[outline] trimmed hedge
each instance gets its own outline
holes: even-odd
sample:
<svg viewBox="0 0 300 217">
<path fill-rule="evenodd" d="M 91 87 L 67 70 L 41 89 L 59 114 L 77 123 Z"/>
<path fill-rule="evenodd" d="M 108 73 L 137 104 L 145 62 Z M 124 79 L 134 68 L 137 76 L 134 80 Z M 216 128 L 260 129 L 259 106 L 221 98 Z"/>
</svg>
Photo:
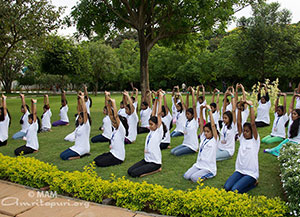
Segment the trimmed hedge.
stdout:
<svg viewBox="0 0 300 217">
<path fill-rule="evenodd" d="M 279 162 L 280 160 L 281 179 L 283 186 L 284 190 L 288 197 L 288 205 L 291 211 L 290 215 L 300 216 L 300 146 L 299 144 L 287 143 L 288 144 L 284 144 L 280 151 Z"/>
<path fill-rule="evenodd" d="M 283 201 L 278 198 L 269 199 L 264 196 L 250 196 L 247 194 L 238 194 L 234 192 L 228 192 L 216 188 L 204 187 L 202 183 L 194 190 L 187 190 L 187 191 L 168 189 L 158 185 L 149 184 L 145 182 L 140 183 L 131 181 L 124 178 L 116 178 L 112 176 L 111 180 L 103 180 L 97 176 L 93 165 L 84 168 L 84 171 L 66 172 L 60 171 L 57 167 L 30 157 L 13 157 L 5 156 L 0 153 L 0 178 L 12 181 L 21 184 L 37 188 L 49 186 L 51 190 L 61 194 L 66 194 L 89 201 L 101 203 L 104 198 L 112 198 L 116 201 L 116 205 L 133 210 L 152 210 L 160 213 L 164 215 L 185 216 L 281 216 L 285 216 L 288 212 L 288 208 Z"/>
</svg>

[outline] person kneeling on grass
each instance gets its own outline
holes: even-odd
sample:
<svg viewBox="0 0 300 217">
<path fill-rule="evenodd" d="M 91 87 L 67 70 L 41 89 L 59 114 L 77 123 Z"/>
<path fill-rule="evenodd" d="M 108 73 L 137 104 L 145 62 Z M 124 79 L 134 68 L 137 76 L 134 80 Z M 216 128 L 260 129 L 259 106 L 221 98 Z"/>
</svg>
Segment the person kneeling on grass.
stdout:
<svg viewBox="0 0 300 217">
<path fill-rule="evenodd" d="M 0 146 L 5 146 L 7 144 L 8 136 L 8 131 L 10 124 L 11 120 L 10 115 L 7 109 L 6 102 L 6 97 L 3 93 L 2 96 L 2 107 L 0 107 Z"/>
<path fill-rule="evenodd" d="M 217 144 L 219 139 L 211 108 L 209 105 L 205 105 L 209 114 L 211 122 L 207 123 L 204 127 L 203 110 L 204 106 L 202 105 L 200 108 L 200 125 L 201 141 L 197 159 L 196 163 L 184 174 L 184 178 L 191 181 L 196 182 L 200 179 L 206 179 L 211 178 L 215 176 L 217 171 L 216 160 L 216 154 Z"/>
<path fill-rule="evenodd" d="M 109 96 L 109 92 L 105 92 L 105 101 L 107 109 L 108 114 L 111 122 L 112 127 L 113 125 L 113 130 L 110 142 L 111 142 L 110 147 L 110 152 L 104 153 L 96 157 L 94 160 L 97 166 L 102 167 L 106 167 L 120 164 L 124 162 L 125 158 L 125 146 L 124 142 L 125 140 L 125 136 L 128 135 L 128 128 L 127 119 L 117 114 L 117 109 L 116 105 L 115 100 L 110 98 Z"/>
<path fill-rule="evenodd" d="M 237 125 L 240 144 L 235 166 L 236 169 L 234 173 L 229 177 L 224 186 L 226 191 L 233 191 L 237 190 L 239 194 L 240 193 L 244 193 L 248 192 L 252 188 L 256 187 L 259 174 L 258 154 L 260 146 L 260 140 L 259 135 L 256 128 L 255 121 L 255 116 L 253 107 L 253 103 L 251 101 L 241 102 L 242 103 L 247 103 L 250 107 L 250 112 L 251 124 L 246 122 L 242 127 L 241 122 L 242 124 L 241 106 L 238 105 L 239 110 L 238 113 Z"/>
<path fill-rule="evenodd" d="M 63 160 L 67 160 L 76 159 L 84 156 L 89 154 L 90 149 L 90 145 L 89 141 L 90 133 L 90 129 L 91 121 L 86 109 L 86 105 L 84 101 L 84 96 L 82 95 L 78 95 L 78 107 L 77 105 L 78 111 L 78 126 L 75 130 L 75 145 L 69 148 L 60 154 L 60 156 Z"/>
<path fill-rule="evenodd" d="M 53 122 L 52 125 L 54 127 L 60 126 L 69 125 L 68 111 L 68 107 L 66 98 L 65 91 L 62 90 L 61 97 L 61 105 L 60 112 L 59 117 L 60 115 L 60 120 Z"/>
<path fill-rule="evenodd" d="M 36 106 L 37 100 L 31 99 L 31 106 L 32 114 L 28 115 L 28 120 L 29 126 L 27 130 L 25 135 L 26 139 L 26 145 L 20 147 L 16 149 L 15 150 L 14 152 L 16 156 L 23 154 L 23 155 L 32 153 L 38 150 L 39 148 L 39 144 L 37 134 L 40 129 L 40 122 L 36 114 Z"/>
<path fill-rule="evenodd" d="M 140 177 L 151 174 L 157 172 L 161 170 L 162 159 L 160 147 L 160 144 L 166 132 L 166 128 L 162 122 L 161 117 L 161 103 L 163 94 L 160 92 L 158 92 L 154 104 L 151 117 L 149 120 L 149 125 L 150 131 L 146 138 L 145 142 L 144 159 L 138 162 L 132 166 L 128 169 L 128 174 L 133 177 Z M 159 103 L 157 115 L 155 117 L 157 105 L 157 100 Z"/>
<path fill-rule="evenodd" d="M 41 133 L 42 132 L 47 132 L 51 131 L 51 117 L 52 115 L 49 103 L 49 100 L 48 95 L 44 95 L 44 100 L 43 113 L 41 117 L 42 123 Z"/>
<path fill-rule="evenodd" d="M 25 96 L 22 94 L 20 94 L 21 102 L 22 102 L 21 109 L 21 113 L 23 113 L 23 114 L 20 120 L 21 128 L 22 128 L 19 132 L 15 133 L 12 137 L 14 139 L 22 139 L 24 138 L 29 127 L 28 118 L 30 111 L 29 107 L 25 102 Z"/>
</svg>

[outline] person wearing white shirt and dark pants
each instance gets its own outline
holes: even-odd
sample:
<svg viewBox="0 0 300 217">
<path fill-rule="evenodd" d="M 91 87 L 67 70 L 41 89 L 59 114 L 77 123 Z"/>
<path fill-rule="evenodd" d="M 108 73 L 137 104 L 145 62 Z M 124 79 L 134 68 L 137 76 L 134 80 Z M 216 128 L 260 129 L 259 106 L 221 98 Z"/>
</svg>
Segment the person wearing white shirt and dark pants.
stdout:
<svg viewBox="0 0 300 217">
<path fill-rule="evenodd" d="M 20 131 L 16 133 L 11 137 L 14 139 L 23 139 L 23 136 L 24 138 L 29 127 L 28 118 L 30 111 L 29 107 L 25 102 L 25 96 L 22 94 L 20 94 L 21 101 L 22 103 L 21 107 L 21 111 L 23 114 L 21 118 L 20 123 L 22 128 L 21 131 Z"/>
<path fill-rule="evenodd" d="M 61 97 L 61 102 L 60 115 L 59 113 L 60 117 L 60 120 L 53 122 L 52 125 L 54 127 L 58 126 L 69 125 L 68 110 L 67 99 L 66 101 L 65 91 L 62 90 Z"/>
<path fill-rule="evenodd" d="M 106 167 L 120 164 L 124 162 L 125 158 L 125 145 L 124 143 L 125 137 L 128 133 L 128 128 L 127 119 L 124 117 L 120 116 L 115 112 L 112 111 L 117 111 L 115 100 L 110 98 L 109 96 L 109 92 L 105 92 L 105 102 L 110 120 L 112 125 L 114 129 L 112 133 L 110 147 L 110 152 L 104 153 L 98 156 L 94 159 L 96 165 L 100 167 Z"/>
<path fill-rule="evenodd" d="M 217 172 L 216 159 L 216 154 L 217 144 L 219 139 L 216 127 L 210 106 L 206 105 L 207 110 L 209 113 L 210 119 L 211 121 L 204 125 L 203 113 L 202 113 L 204 106 L 200 106 L 200 122 L 199 120 L 200 126 L 201 140 L 197 159 L 196 163 L 184 174 L 184 178 L 191 181 L 196 182 L 200 179 L 206 179 L 211 178 L 215 176 Z"/>
<path fill-rule="evenodd" d="M 195 153 L 198 149 L 198 144 L 199 146 L 197 132 L 199 124 L 198 123 L 196 107 L 194 92 L 193 88 L 189 86 L 186 98 L 186 104 L 184 104 L 182 98 L 181 99 L 184 110 L 186 114 L 186 122 L 184 132 L 184 139 L 182 144 L 176 147 L 171 150 L 171 154 L 176 155 L 174 156 L 179 156 L 187 154 L 191 154 Z M 190 93 L 191 91 L 192 95 L 193 108 L 188 108 L 189 104 L 189 91 Z M 199 111 L 202 112 L 204 111 Z"/>
<path fill-rule="evenodd" d="M 108 114 L 108 110 L 107 106 L 104 106 L 103 110 L 103 114 L 106 116 L 103 119 L 103 123 L 101 128 L 100 128 L 103 132 L 102 134 L 95 136 L 91 139 L 92 144 L 93 143 L 110 142 L 112 134 L 112 126 L 111 121 Z"/>
<path fill-rule="evenodd" d="M 89 141 L 90 133 L 90 127 L 91 125 L 89 116 L 86 109 L 86 105 L 84 101 L 84 96 L 82 95 L 78 95 L 78 107 L 77 105 L 78 111 L 78 125 L 76 129 L 75 130 L 75 145 L 69 148 L 60 154 L 61 159 L 66 160 L 77 159 L 88 154 L 90 150 L 90 145 Z"/>
<path fill-rule="evenodd" d="M 38 150 L 39 148 L 39 144 L 37 135 L 40 125 L 39 127 L 39 123 L 36 112 L 36 106 L 37 100 L 31 99 L 31 104 L 32 114 L 29 115 L 28 118 L 29 127 L 28 128 L 25 135 L 26 139 L 26 145 L 20 147 L 16 149 L 15 150 L 14 152 L 16 156 L 23 154 L 23 155 L 32 153 Z"/>
<path fill-rule="evenodd" d="M 253 103 L 251 101 L 241 102 L 242 103 L 247 103 L 250 107 L 250 112 L 251 124 L 246 122 L 242 128 L 241 119 L 241 113 L 240 106 L 238 106 L 239 109 L 238 114 L 237 125 L 240 144 L 235 166 L 235 172 L 229 177 L 224 186 L 226 191 L 233 191 L 237 190 L 239 194 L 240 193 L 245 193 L 247 192 L 256 186 L 259 177 L 259 173 L 258 154 L 260 146 L 260 140 L 259 135 L 256 128 L 255 121 L 255 116 L 253 107 Z"/>
<path fill-rule="evenodd" d="M 269 112 L 271 107 L 271 103 L 269 97 L 268 91 L 266 85 L 264 84 L 263 83 L 260 87 L 258 94 L 258 104 L 259 104 L 257 108 L 257 116 L 255 122 L 257 127 L 262 127 L 269 126 L 270 124 L 270 117 Z M 261 97 L 261 90 L 262 86 L 264 86 L 265 92 L 266 95 Z"/>
<path fill-rule="evenodd" d="M 137 131 L 138 117 L 136 111 L 136 109 L 133 104 L 132 100 L 129 96 L 127 91 L 124 91 L 123 94 L 123 101 L 126 106 L 125 108 L 126 110 L 128 126 L 129 126 L 129 131 L 128 135 L 125 139 L 125 144 L 129 144 L 133 143 L 136 139 L 137 135 Z M 128 101 L 128 105 L 127 103 Z"/>
<path fill-rule="evenodd" d="M 41 117 L 42 123 L 41 132 L 47 132 L 51 131 L 51 118 L 52 114 L 50 108 L 48 95 L 44 95 L 44 102 L 43 111 L 44 111 L 42 116 Z"/>
<path fill-rule="evenodd" d="M 149 125 L 150 131 L 146 138 L 145 143 L 144 155 L 144 159 L 138 162 L 132 166 L 128 169 L 128 174 L 133 177 L 140 177 L 157 172 L 161 171 L 162 159 L 160 144 L 165 134 L 165 130 L 161 118 L 161 108 L 162 92 L 158 92 L 153 107 L 152 116 L 149 121 Z M 156 112 L 157 104 L 158 100 L 158 109 L 157 116 L 155 116 Z"/>
<path fill-rule="evenodd" d="M 7 144 L 8 136 L 8 131 L 10 124 L 10 117 L 9 113 L 7 109 L 6 101 L 6 97 L 3 93 L 2 96 L 2 107 L 0 107 L 0 146 L 5 146 Z"/>
<path fill-rule="evenodd" d="M 151 105 L 151 92 L 148 90 L 147 89 L 145 96 L 143 100 L 142 99 L 140 114 L 140 120 L 141 126 L 138 126 L 137 131 L 138 134 L 147 133 L 149 133 L 150 132 L 149 127 L 149 120 L 151 116 L 152 112 Z"/>
</svg>

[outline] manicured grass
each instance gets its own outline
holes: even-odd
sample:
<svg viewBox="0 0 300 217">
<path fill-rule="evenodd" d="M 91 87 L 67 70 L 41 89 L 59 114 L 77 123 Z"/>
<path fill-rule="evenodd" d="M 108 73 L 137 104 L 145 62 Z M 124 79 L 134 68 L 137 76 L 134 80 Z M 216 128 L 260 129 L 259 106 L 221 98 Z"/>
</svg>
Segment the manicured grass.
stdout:
<svg viewBox="0 0 300 217">
<path fill-rule="evenodd" d="M 142 178 L 132 178 L 127 175 L 127 169 L 135 163 L 144 158 L 144 147 L 146 134 L 138 135 L 137 140 L 134 144 L 126 145 L 126 158 L 124 163 L 120 165 L 106 168 L 96 168 L 98 175 L 105 179 L 109 179 L 112 173 L 119 177 L 125 176 L 128 179 L 139 182 L 146 181 L 149 183 L 162 185 L 168 188 L 181 189 L 185 190 L 195 188 L 197 184 L 187 181 L 183 178 L 183 174 L 196 162 L 197 154 L 176 157 L 170 154 L 170 150 L 163 150 L 162 155 L 163 163 L 162 172 Z M 76 112 L 76 95 L 67 95 L 69 110 L 70 125 L 61 127 L 52 128 L 52 132 L 38 134 L 40 148 L 38 153 L 32 154 L 27 156 L 34 157 L 42 161 L 52 163 L 62 170 L 69 171 L 77 170 L 82 171 L 84 166 L 88 165 L 98 155 L 109 151 L 109 143 L 101 143 L 91 144 L 91 155 L 78 160 L 66 161 L 61 160 L 59 156 L 61 152 L 74 144 L 63 140 L 66 135 L 74 130 L 74 115 Z M 273 147 L 278 144 L 271 145 L 261 144 L 259 155 L 259 163 L 260 175 L 258 187 L 249 192 L 250 195 L 264 195 L 270 197 L 278 196 L 284 199 L 282 188 L 280 182 L 278 161 L 276 157 L 263 153 L 263 149 Z M 0 152 L 6 155 L 14 156 L 14 150 L 18 147 L 26 143 L 21 140 L 11 140 L 12 135 L 21 129 L 19 122 L 21 116 L 20 107 L 20 99 L 14 95 L 9 95 L 7 101 L 7 105 L 12 117 L 12 122 L 9 131 L 9 136 L 8 145 L 4 147 L 0 147 Z M 234 172 L 236 158 L 239 144 L 237 141 L 235 154 L 232 159 L 220 162 L 217 162 L 217 173 L 216 177 L 205 181 L 205 185 L 218 188 L 222 188 L 228 177 Z M 104 116 L 102 112 L 104 104 L 104 96 L 100 95 L 96 97 L 92 95 L 93 105 L 91 109 L 92 125 L 90 138 L 100 133 L 98 129 L 101 124 Z M 52 112 L 52 122 L 59 119 L 60 96 L 50 96 L 50 104 Z M 34 96 L 38 101 L 37 106 L 38 116 L 40 117 L 42 113 L 43 99 L 42 95 L 38 97 Z M 261 139 L 271 132 L 271 126 L 259 130 L 260 137 Z M 173 148 L 182 143 L 183 137 L 172 138 L 171 144 Z M 111 96 L 116 99 L 117 105 L 121 100 L 121 94 L 115 94 Z M 271 123 L 274 121 L 273 108 L 271 108 Z M 30 105 L 30 96 L 26 95 L 26 103 Z M 169 107 L 171 107 L 171 97 L 168 95 Z M 210 101 L 211 97 L 209 95 L 206 100 Z M 287 97 L 289 102 L 291 97 Z"/>
</svg>

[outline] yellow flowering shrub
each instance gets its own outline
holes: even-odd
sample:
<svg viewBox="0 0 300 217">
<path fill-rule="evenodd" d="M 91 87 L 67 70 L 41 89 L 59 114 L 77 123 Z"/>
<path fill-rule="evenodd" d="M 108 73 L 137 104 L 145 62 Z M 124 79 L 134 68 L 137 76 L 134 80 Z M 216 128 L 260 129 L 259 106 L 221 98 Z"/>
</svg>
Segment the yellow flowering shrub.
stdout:
<svg viewBox="0 0 300 217">
<path fill-rule="evenodd" d="M 72 172 L 65 172 L 61 171 L 55 166 L 40 161 L 34 158 L 19 156 L 21 157 L 13 157 L 5 156 L 0 153 L 0 178 L 33 187 L 39 188 L 49 186 L 51 190 L 58 193 L 70 195 L 77 198 L 100 203 L 106 198 L 112 198 L 118 206 L 134 210 L 151 210 L 165 215 L 182 216 L 280 216 L 284 216 L 288 214 L 288 209 L 284 202 L 278 198 L 267 198 L 264 196 L 250 196 L 247 194 L 238 194 L 235 192 L 227 192 L 223 189 L 219 189 L 210 187 L 204 187 L 201 182 L 196 189 L 184 191 L 164 188 L 163 186 L 150 184 L 146 182 L 138 183 L 125 179 L 125 177 L 117 178 L 112 175 L 111 180 L 102 180 L 96 173 L 94 169 L 94 164 L 85 167 L 83 172 L 76 171 Z"/>
</svg>

